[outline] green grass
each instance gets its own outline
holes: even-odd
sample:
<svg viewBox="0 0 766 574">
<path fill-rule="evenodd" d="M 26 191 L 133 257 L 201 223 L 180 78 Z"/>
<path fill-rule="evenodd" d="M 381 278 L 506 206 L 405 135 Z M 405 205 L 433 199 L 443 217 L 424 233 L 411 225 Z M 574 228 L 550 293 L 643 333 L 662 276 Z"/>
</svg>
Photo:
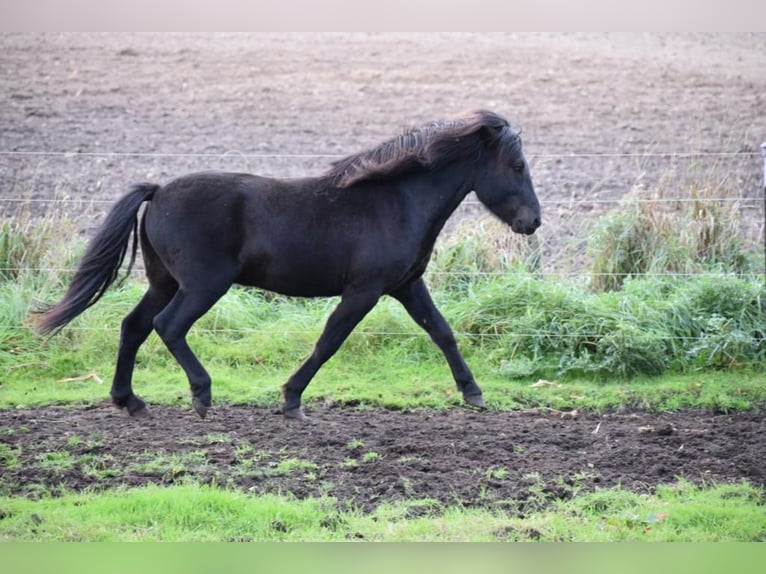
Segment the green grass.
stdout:
<svg viewBox="0 0 766 574">
<path fill-rule="evenodd" d="M 457 333 L 462 351 L 495 409 L 537 406 L 603 409 L 625 406 L 665 409 L 708 407 L 725 410 L 751 408 L 764 401 L 764 389 L 758 383 L 766 370 L 766 304 L 763 279 L 723 275 L 692 278 L 682 281 L 665 278 L 632 278 L 619 292 L 593 293 L 585 286 L 519 274 L 478 280 L 465 289 L 437 291 L 435 297 Z M 46 404 L 91 403 L 106 399 L 114 364 L 120 319 L 142 295 L 143 283 L 134 280 L 112 292 L 54 339 L 42 340 L 21 324 L 33 298 L 22 283 L 0 282 L 0 303 L 8 303 L 0 325 L 0 408 Z M 279 387 L 310 351 L 335 300 L 296 300 L 235 288 L 190 332 L 190 343 L 213 376 L 216 401 L 277 406 Z M 448 407 L 461 402 L 442 355 L 397 303 L 385 297 L 308 387 L 306 400 L 330 398 L 338 401 L 398 407 Z M 135 390 L 154 404 L 187 404 L 186 377 L 154 333 L 140 350 L 135 376 Z M 541 379 L 558 383 L 544 389 L 530 386 Z"/>
<path fill-rule="evenodd" d="M 664 375 L 660 377 L 641 376 L 609 380 L 585 376 L 545 377 L 519 375 L 506 363 L 473 349 L 467 356 L 491 409 L 510 409 L 543 407 L 559 409 L 579 408 L 601 412 L 621 407 L 632 407 L 658 411 L 692 407 L 726 411 L 756 408 L 766 400 L 762 371 L 744 368 Z M 371 352 L 360 357 L 348 350 L 343 350 L 321 370 L 303 396 L 308 407 L 315 401 L 333 400 L 340 403 L 397 408 L 452 408 L 461 404 L 462 398 L 456 389 L 447 365 L 435 349 L 429 356 L 406 360 L 394 352 Z M 53 373 L 51 367 L 33 365 L 20 368 L 7 375 L 0 389 L 0 409 L 57 404 L 94 404 L 108 399 L 109 380 L 113 367 L 111 355 L 96 361 Z M 288 360 L 283 366 L 263 367 L 256 365 L 234 367 L 223 364 L 214 356 L 206 364 L 213 377 L 214 404 L 245 404 L 271 408 L 279 404 L 279 387 L 299 363 Z M 134 389 L 151 404 L 189 406 L 190 400 L 184 374 L 171 358 L 162 356 L 167 352 L 159 348 L 157 353 L 144 358 L 135 375 Z M 59 382 L 60 377 L 76 377 L 94 371 L 105 381 L 102 385 L 91 378 L 73 382 Z M 226 352 L 227 346 L 219 345 L 218 353 Z M 537 385 L 541 379 L 553 384 Z"/>
<path fill-rule="evenodd" d="M 17 498 L 0 498 L 0 540 L 113 541 L 228 541 L 247 540 L 337 541 L 354 540 L 379 541 L 678 541 L 766 541 L 766 508 L 762 492 L 746 484 L 697 486 L 683 481 L 659 487 L 655 494 L 637 494 L 619 488 L 607 489 L 579 496 L 520 518 L 506 512 L 442 506 L 424 500 L 381 506 L 371 514 L 339 508 L 331 498 L 302 500 L 274 495 L 252 495 L 211 486 L 187 485 L 119 490 L 101 494 L 66 494 L 34 501 Z"/>
</svg>

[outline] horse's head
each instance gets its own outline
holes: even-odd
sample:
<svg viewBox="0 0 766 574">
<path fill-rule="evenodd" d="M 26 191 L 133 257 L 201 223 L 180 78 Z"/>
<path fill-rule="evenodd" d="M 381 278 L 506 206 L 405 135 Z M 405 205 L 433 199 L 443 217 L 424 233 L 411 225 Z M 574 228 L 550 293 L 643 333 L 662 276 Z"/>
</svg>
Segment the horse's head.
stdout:
<svg viewBox="0 0 766 574">
<path fill-rule="evenodd" d="M 476 175 L 474 190 L 480 201 L 493 213 L 504 222 L 510 225 L 515 233 L 531 235 L 541 224 L 541 209 L 535 193 L 528 164 L 522 152 L 522 144 L 519 134 L 507 125 L 487 126 L 483 130 L 488 152 L 485 164 Z"/>
</svg>

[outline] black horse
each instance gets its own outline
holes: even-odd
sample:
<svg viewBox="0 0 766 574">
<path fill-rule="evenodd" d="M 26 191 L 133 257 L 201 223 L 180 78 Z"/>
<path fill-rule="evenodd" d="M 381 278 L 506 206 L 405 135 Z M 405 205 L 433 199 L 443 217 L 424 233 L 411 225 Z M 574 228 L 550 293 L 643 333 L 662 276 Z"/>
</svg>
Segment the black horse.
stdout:
<svg viewBox="0 0 766 574">
<path fill-rule="evenodd" d="M 384 294 L 396 298 L 443 352 L 466 403 L 481 408 L 485 406 L 480 388 L 458 350 L 451 328 L 435 306 L 422 277 L 439 231 L 467 194 L 473 189 L 482 203 L 517 233 L 532 234 L 541 225 L 540 210 L 518 134 L 503 117 L 489 111 L 477 111 L 451 120 L 432 123 L 403 134 L 374 148 L 338 161 L 322 176 L 284 181 L 240 173 L 200 173 L 183 176 L 163 186 L 146 183 L 137 185 L 116 203 L 88 247 L 61 302 L 37 311 L 36 326 L 40 333 L 55 332 L 96 302 L 116 279 L 133 237 L 128 273 L 134 261 L 139 237 L 149 286 L 139 304 L 123 319 L 116 369 L 111 390 L 112 402 L 135 416 L 147 413 L 145 403 L 133 393 L 131 382 L 137 350 L 154 329 L 189 377 L 194 410 L 203 418 L 211 404 L 211 378 L 185 341 L 188 330 L 235 283 L 300 297 L 341 296 L 311 354 L 282 387 L 282 413 L 289 418 L 302 418 L 301 397 L 310 380 Z M 138 211 L 147 202 L 139 229 Z"/>
</svg>

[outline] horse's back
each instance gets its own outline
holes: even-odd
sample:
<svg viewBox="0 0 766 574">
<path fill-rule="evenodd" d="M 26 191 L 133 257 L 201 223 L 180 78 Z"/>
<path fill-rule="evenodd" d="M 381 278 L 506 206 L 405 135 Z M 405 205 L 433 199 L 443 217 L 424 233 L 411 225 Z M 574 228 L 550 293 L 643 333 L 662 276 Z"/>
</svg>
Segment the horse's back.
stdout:
<svg viewBox="0 0 766 574">
<path fill-rule="evenodd" d="M 341 294 L 348 284 L 377 285 L 384 290 L 423 269 L 430 251 L 420 246 L 422 233 L 418 231 L 419 210 L 412 208 L 394 186 L 383 190 L 381 184 L 367 184 L 352 188 L 336 188 L 321 178 L 281 180 L 240 173 L 203 172 L 178 178 L 157 191 L 146 212 L 145 221 L 146 237 L 168 270 L 180 284 L 224 280 L 296 296 L 328 296 Z"/>
<path fill-rule="evenodd" d="M 225 201 L 240 197 L 258 195 L 280 186 L 280 180 L 247 173 L 206 171 L 184 175 L 173 180 L 166 184 L 154 195 L 153 204 L 166 204 L 174 209 L 198 208 L 200 204 L 209 201 Z"/>
<path fill-rule="evenodd" d="M 261 287 L 286 294 L 307 296 L 339 294 L 342 289 L 344 261 L 348 259 L 350 242 L 336 241 L 337 229 L 327 225 L 329 214 L 327 206 L 334 203 L 321 194 L 321 183 L 309 180 L 278 180 L 250 174 L 204 172 L 185 176 L 172 181 L 156 192 L 145 213 L 144 223 L 149 249 L 155 251 L 171 274 L 181 283 L 208 281 L 218 276 L 232 282 Z"/>
</svg>

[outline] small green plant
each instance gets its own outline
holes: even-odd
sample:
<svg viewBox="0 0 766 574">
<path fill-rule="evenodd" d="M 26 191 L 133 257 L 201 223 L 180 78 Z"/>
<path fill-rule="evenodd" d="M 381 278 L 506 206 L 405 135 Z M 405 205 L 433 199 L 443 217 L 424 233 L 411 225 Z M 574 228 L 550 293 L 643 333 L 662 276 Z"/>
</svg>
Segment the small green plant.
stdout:
<svg viewBox="0 0 766 574">
<path fill-rule="evenodd" d="M 80 436 L 76 435 L 72 435 L 67 438 L 67 446 L 72 447 L 76 447 L 82 445 L 84 441 L 83 440 Z"/>
<path fill-rule="evenodd" d="M 492 480 L 502 480 L 508 477 L 509 471 L 505 468 L 499 467 L 501 468 L 492 468 L 488 469 L 485 473 L 485 478 Z"/>
<path fill-rule="evenodd" d="M 234 449 L 237 460 L 242 460 L 246 459 L 259 458 L 253 456 L 255 451 L 251 443 L 244 442 L 240 442 L 236 444 Z"/>
<path fill-rule="evenodd" d="M 19 447 L 12 447 L 4 443 L 0 443 L 0 467 L 10 469 L 17 468 L 20 464 L 20 456 L 23 450 Z"/>
<path fill-rule="evenodd" d="M 379 460 L 383 457 L 381 454 L 375 451 L 370 451 L 362 454 L 362 462 L 367 463 Z"/>
<path fill-rule="evenodd" d="M 85 448 L 88 450 L 93 450 L 100 447 L 104 445 L 105 440 L 105 436 L 103 432 L 99 431 L 89 435 L 85 441 Z"/>
<path fill-rule="evenodd" d="M 545 485 L 541 474 L 536 471 L 532 471 L 534 472 L 527 473 L 522 476 L 521 483 L 528 485 Z"/>
<path fill-rule="evenodd" d="M 71 454 L 67 451 L 59 451 L 55 452 L 47 452 L 38 456 L 38 463 L 41 468 L 56 471 L 64 471 L 69 470 L 74 467 L 75 461 Z"/>
<path fill-rule="evenodd" d="M 313 471 L 319 468 L 317 464 L 310 461 L 292 457 L 281 461 L 275 466 L 275 471 L 280 474 L 290 474 L 297 471 Z"/>
<path fill-rule="evenodd" d="M 204 436 L 204 440 L 209 444 L 218 444 L 231 442 L 231 436 L 227 433 L 210 433 Z"/>
<path fill-rule="evenodd" d="M 78 457 L 78 463 L 84 475 L 100 480 L 105 480 L 111 478 L 117 477 L 121 475 L 121 470 L 115 461 L 113 456 L 109 455 L 104 455 L 86 454 Z"/>
<path fill-rule="evenodd" d="M 146 452 L 138 454 L 129 465 L 129 472 L 139 471 L 157 475 L 163 483 L 175 483 L 184 479 L 189 473 L 189 468 L 200 470 L 208 466 L 207 451 L 202 450 L 186 452 L 181 454 L 170 454 L 159 452 Z"/>
</svg>

